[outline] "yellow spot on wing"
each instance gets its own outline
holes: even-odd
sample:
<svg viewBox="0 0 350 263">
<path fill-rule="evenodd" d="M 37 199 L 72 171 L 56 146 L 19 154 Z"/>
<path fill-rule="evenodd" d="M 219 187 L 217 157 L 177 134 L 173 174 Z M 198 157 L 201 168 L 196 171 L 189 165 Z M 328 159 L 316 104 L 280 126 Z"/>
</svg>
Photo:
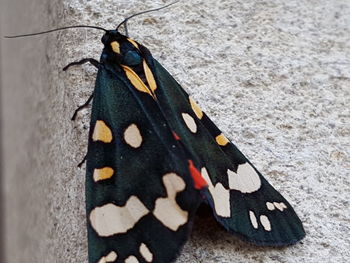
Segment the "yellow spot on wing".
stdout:
<svg viewBox="0 0 350 263">
<path fill-rule="evenodd" d="M 198 105 L 192 98 L 193 97 L 189 97 L 190 104 L 192 108 L 192 109 L 198 118 L 201 119 L 203 117 L 203 113 L 199 106 Z"/>
<path fill-rule="evenodd" d="M 132 39 L 128 38 L 127 40 L 138 49 L 139 49 L 139 47 L 137 43 L 137 42 Z"/>
<path fill-rule="evenodd" d="M 220 146 L 224 146 L 228 144 L 229 142 L 229 141 L 225 136 L 224 134 L 222 134 L 218 135 L 215 139 L 216 141 Z"/>
<path fill-rule="evenodd" d="M 152 72 L 147 64 L 145 60 L 143 60 L 143 66 L 145 75 L 150 88 L 153 94 L 154 94 L 155 91 L 157 87 L 157 85 Z"/>
<path fill-rule="evenodd" d="M 101 120 L 97 120 L 95 126 L 92 137 L 93 141 L 101 141 L 105 143 L 109 143 L 111 142 L 113 138 L 112 133 L 110 129 L 105 123 L 105 122 Z"/>
<path fill-rule="evenodd" d="M 114 170 L 110 167 L 103 167 L 105 168 L 95 169 L 94 168 L 93 178 L 95 182 L 102 180 L 105 180 L 111 178 L 114 174 Z"/>
<path fill-rule="evenodd" d="M 153 97 L 153 95 L 152 93 L 147 87 L 138 75 L 130 68 L 124 65 L 122 65 L 123 68 L 127 76 L 127 77 L 135 88 L 140 91 L 146 93 L 147 93 Z"/>
<path fill-rule="evenodd" d="M 112 50 L 116 53 L 120 54 L 120 44 L 116 41 L 112 41 L 114 42 L 110 42 L 112 43 L 110 44 L 112 48 Z"/>
</svg>

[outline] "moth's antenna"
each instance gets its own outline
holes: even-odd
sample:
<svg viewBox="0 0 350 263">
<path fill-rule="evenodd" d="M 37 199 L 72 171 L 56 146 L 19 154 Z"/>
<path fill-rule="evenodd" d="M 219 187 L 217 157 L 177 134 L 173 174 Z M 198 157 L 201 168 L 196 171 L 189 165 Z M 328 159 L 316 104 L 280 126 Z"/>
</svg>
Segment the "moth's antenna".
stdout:
<svg viewBox="0 0 350 263">
<path fill-rule="evenodd" d="M 116 30 L 118 31 L 120 27 L 120 26 L 124 24 L 125 30 L 126 35 L 128 36 L 128 32 L 127 27 L 126 25 L 128 20 L 136 16 L 138 16 L 147 13 L 156 11 L 167 8 L 168 7 L 175 4 L 181 0 L 178 0 L 174 2 L 162 7 L 157 8 L 144 11 L 134 14 L 126 18 L 117 26 Z"/>
<path fill-rule="evenodd" d="M 31 36 L 39 35 L 53 32 L 63 30 L 74 28 L 91 28 L 106 31 L 104 32 L 108 32 L 109 31 L 101 27 L 95 26 L 81 25 L 77 25 L 75 26 L 70 26 L 53 29 L 51 30 L 34 33 L 28 34 L 19 35 L 9 36 L 5 36 L 5 38 L 17 38 Z"/>
</svg>

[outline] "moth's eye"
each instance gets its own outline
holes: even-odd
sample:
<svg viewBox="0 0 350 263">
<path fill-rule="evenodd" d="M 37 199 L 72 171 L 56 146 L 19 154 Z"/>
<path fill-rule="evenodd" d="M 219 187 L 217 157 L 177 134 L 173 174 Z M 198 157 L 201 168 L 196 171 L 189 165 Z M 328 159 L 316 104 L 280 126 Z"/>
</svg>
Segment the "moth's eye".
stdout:
<svg viewBox="0 0 350 263">
<path fill-rule="evenodd" d="M 108 34 L 104 34 L 101 39 L 101 42 L 105 45 L 109 42 L 110 36 Z"/>
<path fill-rule="evenodd" d="M 130 50 L 123 54 L 123 64 L 130 66 L 134 66 L 139 65 L 142 61 L 142 59 L 138 51 L 132 50 Z"/>
</svg>

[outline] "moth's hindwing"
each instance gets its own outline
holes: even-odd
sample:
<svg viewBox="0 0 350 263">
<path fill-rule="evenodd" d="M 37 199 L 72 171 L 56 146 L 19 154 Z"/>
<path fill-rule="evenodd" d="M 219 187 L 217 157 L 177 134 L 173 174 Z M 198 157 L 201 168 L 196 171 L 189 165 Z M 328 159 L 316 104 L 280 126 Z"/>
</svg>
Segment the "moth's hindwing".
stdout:
<svg viewBox="0 0 350 263">
<path fill-rule="evenodd" d="M 191 173 L 191 168 L 188 156 L 181 145 L 175 138 L 157 104 L 150 94 L 138 91 L 128 77 L 126 71 L 112 65 L 101 63 L 96 82 L 93 102 L 87 161 L 86 188 L 86 197 L 89 247 L 89 263 L 122 262 L 130 263 L 141 262 L 150 262 L 161 263 L 173 261 L 187 238 L 195 212 L 201 201 L 200 193 L 195 188 Z"/>
<path fill-rule="evenodd" d="M 201 171 L 210 188 L 203 190 L 207 201 L 211 206 L 218 221 L 229 231 L 236 234 L 245 240 L 261 245 L 281 246 L 295 243 L 304 237 L 305 233 L 301 222 L 291 206 L 264 178 L 260 173 L 238 149 L 234 144 L 229 141 L 192 99 L 188 95 L 167 71 L 150 55 L 145 58 L 155 77 L 157 87 L 155 94 L 170 126 L 178 135 L 186 148 L 194 158 L 200 160 Z"/>
</svg>

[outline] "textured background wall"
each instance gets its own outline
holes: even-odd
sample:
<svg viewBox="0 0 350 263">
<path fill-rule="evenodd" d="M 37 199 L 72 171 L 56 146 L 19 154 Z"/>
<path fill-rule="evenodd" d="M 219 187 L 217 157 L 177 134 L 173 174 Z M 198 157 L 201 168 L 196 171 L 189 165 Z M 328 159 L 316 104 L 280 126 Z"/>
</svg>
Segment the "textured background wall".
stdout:
<svg viewBox="0 0 350 263">
<path fill-rule="evenodd" d="M 347 262 L 349 258 L 350 211 L 349 207 L 350 179 L 350 109 L 350 4 L 348 0 L 330 1 L 284 1 L 272 0 L 260 1 L 204 0 L 179 3 L 169 9 L 135 18 L 129 24 L 130 35 L 150 49 L 155 57 L 165 66 L 199 103 L 204 110 L 266 176 L 269 181 L 292 203 L 304 223 L 308 235 L 300 244 L 282 249 L 259 248 L 245 243 L 226 233 L 212 219 L 198 219 L 193 233 L 178 262 L 247 262 Z M 79 170 L 76 166 L 86 152 L 87 129 L 89 124 L 89 110 L 82 111 L 74 124 L 68 120 L 78 104 L 84 103 L 93 89 L 96 70 L 90 66 L 77 67 L 64 74 L 59 70 L 69 62 L 84 57 L 99 57 L 102 46 L 100 42 L 101 32 L 93 30 L 73 30 L 39 37 L 2 41 L 3 88 L 2 93 L 4 166 L 4 183 L 6 195 L 6 224 L 7 262 L 87 262 L 84 202 L 84 169 Z M 114 28 L 125 16 L 144 10 L 165 5 L 164 1 L 120 1 L 104 0 L 88 1 L 70 0 L 59 2 L 29 1 L 25 7 L 22 1 L 6 1 L 6 9 L 2 8 L 2 33 L 30 32 L 65 25 L 86 24 Z"/>
<path fill-rule="evenodd" d="M 41 37 L 10 40 L 2 39 L 3 35 L 29 32 L 54 26 L 58 18 L 58 8 L 55 1 L 38 0 L 34 1 L 15 1 L 1 1 L 2 61 L 2 120 L 3 172 L 2 188 L 5 192 L 5 212 L 0 213 L 5 222 L 6 262 L 10 263 L 23 262 L 60 262 L 55 251 L 58 247 L 59 236 L 66 236 L 63 231 L 59 234 L 57 230 L 57 213 L 53 211 L 68 190 L 62 191 L 68 184 L 60 184 L 62 189 L 57 188 L 58 184 L 56 178 L 65 178 L 64 165 L 67 151 L 64 147 L 60 148 L 65 139 L 64 129 L 69 123 L 64 116 L 64 104 L 62 96 L 62 83 L 57 79 L 58 65 L 57 51 L 59 46 L 55 35 Z"/>
</svg>

